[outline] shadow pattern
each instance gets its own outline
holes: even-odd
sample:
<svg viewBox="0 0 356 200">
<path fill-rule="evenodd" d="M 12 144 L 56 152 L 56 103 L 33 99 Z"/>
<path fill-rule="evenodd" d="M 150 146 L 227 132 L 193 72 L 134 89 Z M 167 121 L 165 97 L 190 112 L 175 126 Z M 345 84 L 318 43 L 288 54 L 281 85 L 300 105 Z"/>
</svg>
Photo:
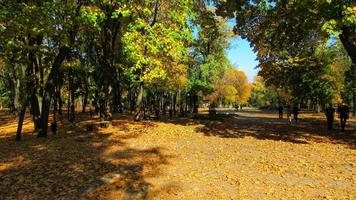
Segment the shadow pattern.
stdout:
<svg viewBox="0 0 356 200">
<path fill-rule="evenodd" d="M 23 142 L 15 142 L 13 137 L 0 137 L 0 199 L 106 199 L 112 197 L 116 199 L 144 199 L 149 195 L 150 185 L 144 178 L 160 174 L 160 166 L 168 163 L 169 156 L 163 154 L 159 147 L 144 149 L 137 149 L 130 147 L 126 140 L 138 137 L 142 131 L 141 127 L 152 126 L 150 122 L 137 123 L 138 129 L 130 129 L 128 123 L 134 122 L 123 119 L 119 119 L 113 122 L 120 128 L 114 131 L 123 131 L 122 136 L 113 133 L 108 129 L 91 132 L 84 132 L 80 122 L 75 129 L 68 129 L 68 124 L 65 120 L 60 123 L 58 135 L 50 135 L 48 139 L 39 139 L 33 134 L 24 133 Z M 80 121 L 86 121 L 82 117 Z"/>
</svg>

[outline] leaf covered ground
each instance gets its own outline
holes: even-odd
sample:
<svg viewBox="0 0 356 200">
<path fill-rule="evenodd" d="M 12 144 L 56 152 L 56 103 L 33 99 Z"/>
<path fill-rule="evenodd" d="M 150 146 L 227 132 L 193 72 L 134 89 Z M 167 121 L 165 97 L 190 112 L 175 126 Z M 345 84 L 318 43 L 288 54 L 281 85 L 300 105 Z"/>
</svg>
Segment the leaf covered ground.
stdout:
<svg viewBox="0 0 356 200">
<path fill-rule="evenodd" d="M 164 119 L 160 121 L 151 121 L 135 122 L 125 115 L 115 116 L 111 127 L 90 132 L 83 130 L 87 122 L 87 115 L 79 115 L 77 127 L 70 129 L 66 121 L 62 120 L 57 135 L 51 135 L 46 139 L 36 139 L 30 118 L 25 119 L 24 136 L 21 142 L 14 142 L 16 126 L 15 118 L 1 112 L 0 119 L 0 199 L 356 199 L 356 158 L 355 139 L 356 121 L 349 122 L 345 135 L 336 131 L 326 131 L 325 119 L 321 115 L 302 114 L 302 120 L 295 124 L 290 125 L 284 120 L 277 119 L 277 114 L 255 111 L 247 111 L 210 119 L 206 117 Z"/>
</svg>

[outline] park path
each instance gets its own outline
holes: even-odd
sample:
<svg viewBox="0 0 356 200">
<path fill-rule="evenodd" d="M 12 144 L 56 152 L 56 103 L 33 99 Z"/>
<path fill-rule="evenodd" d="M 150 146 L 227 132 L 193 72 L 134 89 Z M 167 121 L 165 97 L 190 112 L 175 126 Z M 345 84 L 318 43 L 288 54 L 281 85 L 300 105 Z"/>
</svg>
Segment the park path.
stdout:
<svg viewBox="0 0 356 200">
<path fill-rule="evenodd" d="M 305 116 L 299 123 L 290 125 L 284 120 L 276 119 L 276 115 L 271 113 L 249 112 L 239 112 L 231 117 L 224 117 L 219 120 L 183 120 L 179 121 L 175 120 L 158 123 L 157 127 L 151 129 L 140 138 L 131 139 L 129 143 L 131 148 L 161 148 L 163 153 L 171 157 L 165 165 L 160 166 L 159 175 L 146 178 L 146 180 L 151 186 L 147 193 L 149 198 L 158 199 L 355 199 L 356 173 L 356 153 L 352 139 L 346 136 L 328 136 L 338 132 L 325 132 L 324 122 L 319 119 Z M 346 134 L 352 134 L 351 130 Z"/>
<path fill-rule="evenodd" d="M 78 124 L 78 128 L 70 131 L 64 128 L 60 129 L 59 134 L 44 140 L 38 140 L 31 133 L 25 134 L 23 143 L 16 143 L 7 134 L 12 134 L 12 123 L 6 123 L 0 130 L 0 193 L 4 199 L 195 199 L 356 199 L 356 173 L 355 122 L 351 122 L 346 134 L 340 135 L 338 131 L 325 131 L 325 120 L 318 115 L 302 114 L 302 119 L 298 123 L 290 125 L 284 120 L 277 119 L 275 114 L 256 111 L 247 111 L 224 115 L 219 115 L 215 120 L 206 117 L 165 119 L 161 122 L 155 121 L 134 122 L 126 117 L 116 117 L 111 127 L 94 132 L 83 132 L 84 121 Z"/>
</svg>

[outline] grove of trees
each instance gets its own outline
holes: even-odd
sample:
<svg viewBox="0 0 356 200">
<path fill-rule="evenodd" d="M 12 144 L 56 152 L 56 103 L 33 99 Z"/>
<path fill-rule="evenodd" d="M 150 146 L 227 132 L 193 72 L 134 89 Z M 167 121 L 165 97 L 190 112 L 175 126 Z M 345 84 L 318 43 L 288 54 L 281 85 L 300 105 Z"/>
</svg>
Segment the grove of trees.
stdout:
<svg viewBox="0 0 356 200">
<path fill-rule="evenodd" d="M 82 112 L 88 111 L 89 106 L 97 112 L 103 120 L 111 120 L 113 113 L 132 112 L 135 120 L 141 120 L 148 114 L 158 117 L 163 114 L 184 116 L 188 113 L 197 113 L 200 104 L 209 103 L 211 108 L 222 105 L 244 104 L 248 102 L 251 91 L 255 94 L 258 81 L 272 89 L 286 100 L 291 96 L 300 103 L 310 101 L 320 106 L 332 101 L 348 100 L 356 105 L 356 11 L 355 2 L 351 0 L 311 0 L 303 1 L 281 0 L 164 0 L 25 0 L 21 1 L 1 0 L 0 8 L 0 107 L 7 107 L 18 116 L 17 140 L 21 140 L 21 132 L 26 110 L 30 110 L 34 125 L 39 137 L 47 137 L 50 114 L 56 122 L 56 114 L 62 115 L 62 109 L 66 108 L 69 121 L 74 125 L 76 121 L 75 109 L 77 104 L 82 105 Z M 244 73 L 232 66 L 227 58 L 225 50 L 229 45 L 229 40 L 234 34 L 248 40 L 251 44 L 258 57 L 261 78 L 251 87 Z M 236 25 L 233 31 L 226 23 L 227 18 L 236 18 Z"/>
<path fill-rule="evenodd" d="M 2 107 L 7 107 L 18 116 L 17 140 L 21 140 L 21 132 L 26 110 L 30 110 L 38 137 L 47 137 L 50 114 L 56 122 L 56 114 L 62 115 L 62 109 L 67 109 L 68 119 L 74 126 L 76 120 L 75 109 L 78 104 L 82 105 L 82 112 L 88 111 L 88 106 L 96 111 L 103 120 L 111 120 L 113 113 L 133 112 L 135 120 L 141 120 L 147 112 L 157 117 L 161 114 L 184 115 L 189 112 L 196 113 L 201 102 L 218 102 L 228 104 L 247 101 L 248 93 L 246 76 L 231 65 L 226 57 L 225 48 L 229 45 L 228 38 L 233 33 L 222 17 L 218 17 L 203 1 L 183 0 L 150 0 L 140 1 L 74 0 L 64 1 L 50 0 L 40 1 L 36 0 L 20 1 L 5 0 L 0 3 L 0 100 Z"/>
<path fill-rule="evenodd" d="M 257 54 L 261 76 L 266 87 L 265 96 L 270 102 L 292 101 L 287 103 L 306 104 L 310 102 L 318 108 L 332 102 L 337 103 L 345 99 L 349 104 L 356 105 L 356 2 L 352 0 L 307 0 L 303 1 L 283 0 L 228 0 L 224 1 L 215 1 L 218 15 L 236 19 L 235 33 L 248 40 Z M 356 114 L 356 106 L 353 106 L 353 113 Z"/>
</svg>

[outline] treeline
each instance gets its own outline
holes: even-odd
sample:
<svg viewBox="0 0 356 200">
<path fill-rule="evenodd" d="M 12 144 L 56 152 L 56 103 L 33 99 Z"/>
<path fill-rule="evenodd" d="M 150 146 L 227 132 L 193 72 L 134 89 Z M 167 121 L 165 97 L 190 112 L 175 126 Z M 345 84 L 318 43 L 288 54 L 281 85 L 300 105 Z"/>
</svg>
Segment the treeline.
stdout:
<svg viewBox="0 0 356 200">
<path fill-rule="evenodd" d="M 288 0 L 282 1 L 278 0 L 262 1 L 257 0 L 247 1 L 228 0 L 224 1 L 215 0 L 218 15 L 235 18 L 236 22 L 235 32 L 243 38 L 248 39 L 256 52 L 260 70 L 259 74 L 262 79 L 257 81 L 253 86 L 251 103 L 261 106 L 272 106 L 280 103 L 285 104 L 299 104 L 319 108 L 328 103 L 338 103 L 344 101 L 353 106 L 353 113 L 356 114 L 356 0 L 316 0 L 300 1 Z"/>
<path fill-rule="evenodd" d="M 133 112 L 135 120 L 141 120 L 146 114 L 158 117 L 162 114 L 178 115 L 183 116 L 189 113 L 197 113 L 199 105 L 208 102 L 212 105 L 246 103 L 249 95 L 249 87 L 246 76 L 230 64 L 224 50 L 229 45 L 228 38 L 233 34 L 222 17 L 218 17 L 213 10 L 209 9 L 203 1 L 181 0 L 118 1 L 82 0 L 59 1 L 55 0 L 38 0 L 19 1 L 5 0 L 0 3 L 0 93 L 2 106 L 10 108 L 19 117 L 17 139 L 21 140 L 21 132 L 26 110 L 30 110 L 38 137 L 47 137 L 49 116 L 53 115 L 55 124 L 57 114 L 61 115 L 63 109 L 67 109 L 70 123 L 75 124 L 75 108 L 79 101 L 84 113 L 89 104 L 104 120 L 111 120 L 112 113 Z"/>
<path fill-rule="evenodd" d="M 281 105 L 288 105 L 296 104 L 303 108 L 318 112 L 327 107 L 329 103 L 336 105 L 346 101 L 354 107 L 354 97 L 353 88 L 354 80 L 350 80 L 351 76 L 351 62 L 347 54 L 340 43 L 337 39 L 334 39 L 325 46 L 320 46 L 315 56 L 314 60 L 291 59 L 286 62 L 287 67 L 275 69 L 274 74 L 280 74 L 279 79 L 271 78 L 265 79 L 260 76 L 256 77 L 252 86 L 252 92 L 250 102 L 251 105 L 261 108 L 277 108 Z M 282 88 L 280 84 L 284 84 Z"/>
</svg>

